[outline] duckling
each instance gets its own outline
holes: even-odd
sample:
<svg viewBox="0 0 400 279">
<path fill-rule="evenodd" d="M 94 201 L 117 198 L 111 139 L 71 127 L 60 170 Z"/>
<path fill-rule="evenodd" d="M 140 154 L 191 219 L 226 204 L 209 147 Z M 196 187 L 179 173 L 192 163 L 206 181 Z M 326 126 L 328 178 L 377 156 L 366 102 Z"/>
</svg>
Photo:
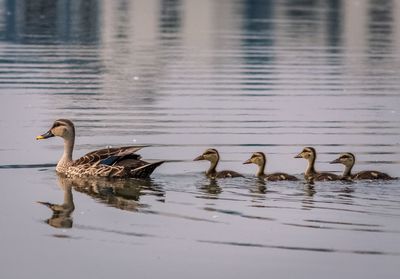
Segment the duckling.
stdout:
<svg viewBox="0 0 400 279">
<path fill-rule="evenodd" d="M 256 174 L 257 177 L 262 178 L 268 181 L 280 181 L 285 180 L 294 181 L 298 180 L 296 177 L 285 173 L 277 172 L 279 173 L 265 174 L 264 172 L 267 160 L 265 154 L 262 152 L 256 152 L 252 154 L 251 158 L 250 158 L 243 163 L 244 164 L 255 164 L 259 166 L 258 170 Z"/>
<path fill-rule="evenodd" d="M 49 131 L 42 135 L 36 137 L 37 141 L 50 138 L 56 136 L 63 138 L 64 142 L 64 152 L 56 167 L 57 172 L 68 176 L 89 177 L 125 178 L 148 178 L 155 169 L 165 161 L 150 163 L 140 160 L 141 156 L 135 153 L 143 147 L 131 146 L 101 149 L 93 151 L 76 160 L 72 160 L 72 156 L 75 139 L 75 128 L 73 122 L 67 119 L 58 119 L 53 124 Z"/>
<path fill-rule="evenodd" d="M 387 180 L 393 179 L 392 177 L 385 173 L 384 173 L 377 171 L 362 171 L 352 175 L 351 171 L 355 163 L 355 155 L 351 153 L 344 153 L 340 155 L 340 157 L 329 163 L 334 164 L 342 164 L 346 167 L 345 168 L 341 178 L 343 180 L 350 180 L 354 179 L 361 180 L 374 180 L 378 179 Z"/>
<path fill-rule="evenodd" d="M 341 178 L 337 175 L 332 173 L 324 172 L 317 172 L 314 167 L 316 159 L 316 152 L 314 148 L 310 147 L 305 147 L 299 154 L 294 157 L 295 158 L 303 158 L 307 160 L 308 162 L 308 166 L 305 173 L 304 174 L 305 179 L 308 181 L 331 181 L 338 180 Z"/>
<path fill-rule="evenodd" d="M 221 171 L 217 171 L 216 168 L 220 158 L 218 151 L 215 149 L 210 148 L 206 150 L 203 154 L 195 158 L 194 161 L 205 160 L 207 160 L 211 162 L 209 169 L 205 172 L 206 176 L 213 179 L 216 178 L 228 178 L 239 177 L 243 177 L 242 175 L 234 171 L 227 170 Z"/>
</svg>

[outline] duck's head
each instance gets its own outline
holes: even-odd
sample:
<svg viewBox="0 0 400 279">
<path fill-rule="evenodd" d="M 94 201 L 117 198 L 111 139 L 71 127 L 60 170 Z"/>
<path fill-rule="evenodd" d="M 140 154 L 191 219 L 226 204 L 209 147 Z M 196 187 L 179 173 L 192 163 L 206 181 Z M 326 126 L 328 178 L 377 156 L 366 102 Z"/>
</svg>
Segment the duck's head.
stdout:
<svg viewBox="0 0 400 279">
<path fill-rule="evenodd" d="M 75 130 L 74 125 L 71 120 L 65 119 L 57 119 L 53 124 L 51 128 L 45 133 L 41 135 L 36 137 L 37 140 L 46 139 L 52 137 L 57 136 L 61 137 L 65 139 L 69 139 L 74 138 L 75 134 Z"/>
<path fill-rule="evenodd" d="M 299 154 L 294 157 L 295 158 L 303 158 L 310 161 L 310 160 L 314 160 L 316 156 L 316 152 L 314 148 L 312 147 L 305 147 Z"/>
<path fill-rule="evenodd" d="M 264 153 L 262 152 L 254 152 L 251 157 L 242 164 L 255 164 L 259 166 L 261 166 L 265 164 L 266 162 L 266 157 Z"/>
<path fill-rule="evenodd" d="M 209 148 L 211 149 L 208 149 L 201 155 L 195 158 L 194 161 L 205 160 L 207 160 L 211 162 L 217 162 L 219 159 L 219 154 L 217 150 L 215 149 Z"/>
<path fill-rule="evenodd" d="M 355 162 L 355 158 L 354 154 L 350 153 L 344 153 L 340 155 L 341 156 L 329 163 L 332 164 L 342 164 L 348 167 L 351 166 L 353 166 Z"/>
</svg>

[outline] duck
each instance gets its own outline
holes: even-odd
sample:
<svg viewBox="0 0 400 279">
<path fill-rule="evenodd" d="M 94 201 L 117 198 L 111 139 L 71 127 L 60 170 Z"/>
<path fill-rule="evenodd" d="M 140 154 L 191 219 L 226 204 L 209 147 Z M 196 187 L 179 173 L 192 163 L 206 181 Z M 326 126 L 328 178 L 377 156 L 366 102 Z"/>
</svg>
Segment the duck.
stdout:
<svg viewBox="0 0 400 279">
<path fill-rule="evenodd" d="M 89 153 L 76 160 L 72 160 L 75 138 L 75 128 L 73 122 L 68 119 L 57 119 L 47 132 L 35 138 L 38 140 L 42 140 L 54 137 L 61 137 L 64 141 L 64 151 L 62 156 L 58 162 L 56 168 L 56 172 L 70 177 L 78 176 L 79 177 L 95 177 L 118 178 L 134 178 L 145 179 L 149 177 L 157 167 L 165 162 L 161 161 L 151 163 L 141 160 L 141 156 L 135 153 L 145 146 L 134 146 L 112 147 L 96 150 Z"/>
<path fill-rule="evenodd" d="M 265 180 L 270 181 L 281 181 L 283 180 L 294 181 L 298 180 L 295 176 L 280 172 L 269 174 L 265 174 L 265 168 L 267 160 L 265 154 L 262 152 L 254 152 L 251 157 L 242 164 L 255 164 L 259 167 L 256 176 Z"/>
<path fill-rule="evenodd" d="M 329 163 L 334 164 L 343 164 L 345 167 L 344 171 L 341 177 L 342 180 L 375 180 L 379 179 L 384 180 L 388 180 L 393 179 L 391 176 L 385 173 L 377 171 L 363 171 L 353 174 L 351 172 L 353 167 L 355 163 L 355 155 L 352 153 L 347 152 L 349 153 L 344 153 L 342 154 L 336 159 Z"/>
<path fill-rule="evenodd" d="M 242 177 L 244 176 L 239 173 L 234 171 L 229 170 L 217 171 L 216 168 L 220 159 L 220 158 L 219 154 L 217 150 L 212 148 L 210 148 L 206 150 L 205 149 L 204 153 L 194 159 L 194 161 L 206 160 L 211 162 L 209 169 L 205 172 L 206 176 L 213 179 L 218 178 L 229 178 Z"/>
<path fill-rule="evenodd" d="M 299 154 L 294 157 L 295 158 L 303 158 L 307 160 L 308 162 L 308 166 L 305 173 L 304 174 L 304 178 L 308 181 L 333 181 L 340 180 L 340 176 L 337 175 L 333 173 L 325 172 L 317 172 L 315 169 L 316 154 L 316 150 L 312 147 L 305 147 Z"/>
</svg>

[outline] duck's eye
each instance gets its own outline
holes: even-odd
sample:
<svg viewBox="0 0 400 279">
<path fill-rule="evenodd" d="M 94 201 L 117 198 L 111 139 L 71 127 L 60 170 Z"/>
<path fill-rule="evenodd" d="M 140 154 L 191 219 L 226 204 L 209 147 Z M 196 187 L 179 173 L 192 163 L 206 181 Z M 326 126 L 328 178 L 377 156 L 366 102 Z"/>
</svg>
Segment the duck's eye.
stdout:
<svg viewBox="0 0 400 279">
<path fill-rule="evenodd" d="M 53 128 L 54 128 L 58 127 L 63 125 L 62 124 L 58 122 L 56 122 L 55 124 L 54 122 Z"/>
</svg>

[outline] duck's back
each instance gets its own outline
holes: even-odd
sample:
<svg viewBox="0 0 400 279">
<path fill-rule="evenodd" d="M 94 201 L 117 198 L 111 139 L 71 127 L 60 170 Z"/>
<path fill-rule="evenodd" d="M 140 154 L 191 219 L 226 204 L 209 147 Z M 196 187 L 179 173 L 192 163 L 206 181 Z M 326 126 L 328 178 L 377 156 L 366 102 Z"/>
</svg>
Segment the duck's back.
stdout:
<svg viewBox="0 0 400 279">
<path fill-rule="evenodd" d="M 270 181 L 281 181 L 285 180 L 290 181 L 296 181 L 298 180 L 295 176 L 284 173 L 279 172 L 275 173 L 269 174 L 265 176 L 265 180 Z"/>
<path fill-rule="evenodd" d="M 384 173 L 377 171 L 362 171 L 358 173 L 353 175 L 353 179 L 364 180 L 373 180 L 377 179 L 388 180 L 393 179 L 392 177 L 385 173 Z"/>
<path fill-rule="evenodd" d="M 163 163 L 163 162 L 150 163 L 140 160 L 141 156 L 134 153 L 143 147 L 129 146 L 125 147 L 113 148 L 107 148 L 93 151 L 83 156 L 77 160 L 67 169 L 66 174 L 70 176 L 74 176 L 87 177 L 91 176 L 98 177 L 121 178 L 147 178 L 155 169 L 157 167 Z"/>
<path fill-rule="evenodd" d="M 314 175 L 313 174 L 312 180 L 317 181 L 333 181 L 340 180 L 340 176 L 337 175 L 333 173 L 323 172 L 319 173 L 318 173 Z"/>
<path fill-rule="evenodd" d="M 242 177 L 244 176 L 239 173 L 234 171 L 228 170 L 222 170 L 224 171 L 220 171 L 216 173 L 215 178 L 229 178 Z"/>
</svg>

